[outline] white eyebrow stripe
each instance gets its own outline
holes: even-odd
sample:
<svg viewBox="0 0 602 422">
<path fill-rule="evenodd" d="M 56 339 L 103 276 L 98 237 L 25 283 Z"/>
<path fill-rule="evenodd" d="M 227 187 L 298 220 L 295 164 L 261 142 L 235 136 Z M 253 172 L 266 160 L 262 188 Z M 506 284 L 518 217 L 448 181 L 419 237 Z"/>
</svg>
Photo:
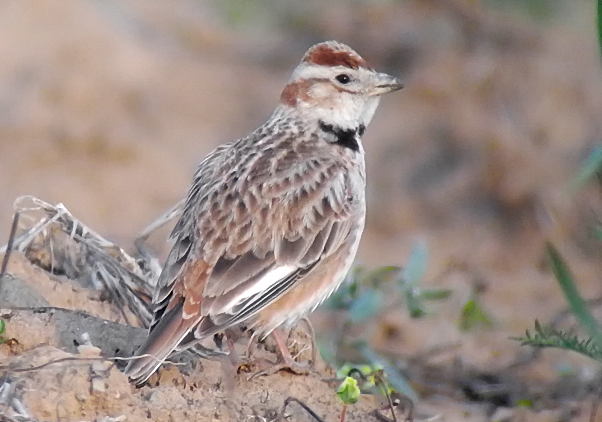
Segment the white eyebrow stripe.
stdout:
<svg viewBox="0 0 602 422">
<path fill-rule="evenodd" d="M 297 67 L 291 76 L 290 81 L 296 81 L 300 79 L 310 79 L 314 78 L 321 79 L 328 79 L 339 73 L 347 73 L 352 76 L 363 70 L 359 69 L 353 69 L 343 66 L 336 66 L 332 67 L 330 66 L 310 65 L 303 63 Z"/>
</svg>

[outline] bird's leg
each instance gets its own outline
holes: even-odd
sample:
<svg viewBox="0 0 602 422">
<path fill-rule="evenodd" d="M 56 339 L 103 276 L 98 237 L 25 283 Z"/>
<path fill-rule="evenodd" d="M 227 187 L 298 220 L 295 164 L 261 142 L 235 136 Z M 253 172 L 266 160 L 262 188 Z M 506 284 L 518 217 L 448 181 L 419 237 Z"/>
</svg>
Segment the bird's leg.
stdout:
<svg viewBox="0 0 602 422">
<path fill-rule="evenodd" d="M 242 362 L 241 358 L 236 354 L 235 346 L 235 342 L 234 341 L 231 337 L 227 336 L 226 335 L 226 340 L 229 352 L 229 358 L 231 362 L 234 366 L 239 366 Z"/>
<path fill-rule="evenodd" d="M 283 363 L 290 364 L 296 363 L 289 350 L 288 349 L 287 343 L 289 336 L 285 339 L 281 330 L 277 328 L 272 333 L 275 340 L 277 344 Z"/>
<path fill-rule="evenodd" d="M 307 317 L 300 318 L 300 321 L 304 322 L 311 342 L 311 360 L 309 364 L 310 369 L 314 370 L 317 359 L 317 354 L 318 350 L 316 342 L 315 331 L 310 321 Z M 290 332 L 289 335 L 290 338 Z"/>
<path fill-rule="evenodd" d="M 286 340 L 289 337 L 284 337 L 281 329 L 277 328 L 271 333 L 277 345 L 280 352 L 280 357 L 277 362 L 268 368 L 254 374 L 251 378 L 254 378 L 260 376 L 271 375 L 282 370 L 288 370 L 296 374 L 303 375 L 309 374 L 309 370 L 310 368 L 308 364 L 300 363 L 295 360 L 288 349 Z"/>
<path fill-rule="evenodd" d="M 248 361 L 248 355 L 239 356 L 236 352 L 235 344 L 237 340 L 241 337 L 240 333 L 236 332 L 233 328 L 227 328 L 224 332 L 226 338 L 226 342 L 229 352 L 228 358 L 234 366 L 238 367 L 247 363 Z"/>
<path fill-rule="evenodd" d="M 247 346 L 245 350 L 245 354 L 244 355 L 245 359 L 250 360 L 251 356 L 251 349 L 255 340 L 256 334 L 257 336 L 258 331 L 254 331 L 250 337 L 248 341 Z"/>
<path fill-rule="evenodd" d="M 251 361 L 250 356 L 250 348 L 256 332 L 253 333 L 246 349 L 245 353 L 241 355 L 237 354 L 235 343 L 240 337 L 240 334 L 235 332 L 233 329 L 226 329 L 224 332 L 226 338 L 226 342 L 229 352 L 228 356 L 225 359 L 226 363 L 233 368 L 233 371 L 238 373 L 243 372 L 249 372 L 254 365 Z"/>
</svg>

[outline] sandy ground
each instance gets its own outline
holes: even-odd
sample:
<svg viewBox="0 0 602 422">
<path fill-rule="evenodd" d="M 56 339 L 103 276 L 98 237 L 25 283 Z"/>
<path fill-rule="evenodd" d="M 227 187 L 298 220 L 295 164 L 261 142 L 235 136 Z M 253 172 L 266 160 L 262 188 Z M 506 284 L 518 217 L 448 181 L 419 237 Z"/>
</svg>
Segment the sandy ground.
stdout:
<svg viewBox="0 0 602 422">
<path fill-rule="evenodd" d="M 602 205 L 597 185 L 571 189 L 570 182 L 599 138 L 602 92 L 599 58 L 594 33 L 592 6 L 582 0 L 560 5 L 562 18 L 530 19 L 524 15 L 490 10 L 478 1 L 423 1 L 359 3 L 346 7 L 336 2 L 275 3 L 268 9 L 240 4 L 181 0 L 171 5 L 132 0 L 127 2 L 0 2 L 0 182 L 0 238 L 7 238 L 13 199 L 30 193 L 50 202 L 62 202 L 86 224 L 127 248 L 136 233 L 184 195 L 196 164 L 216 145 L 243 136 L 268 117 L 290 73 L 307 47 L 317 41 L 334 38 L 349 43 L 378 68 L 403 77 L 407 86 L 402 92 L 384 99 L 365 137 L 368 171 L 368 223 L 357 260 L 369 267 L 405 263 L 416 240 L 425 240 L 430 253 L 425 285 L 452 289 L 451 298 L 434 306 L 427 318 L 411 320 L 404 307 L 381 317 L 369 338 L 382 350 L 404 357 L 418 356 L 436 347 L 452 347 L 440 360 L 438 368 L 450 368 L 459 360 L 466 368 L 499 374 L 526 351 L 507 338 L 522 334 L 536 320 L 551 321 L 566 305 L 544 260 L 543 243 L 551 238 L 570 263 L 584 296 L 600 296 L 600 245 L 591 235 Z M 463 388 L 437 395 L 430 384 L 423 389 L 423 415 L 443 414 L 450 420 L 588 420 L 591 395 L 550 400 L 550 390 L 566 373 L 586 377 L 598 370 L 593 363 L 566 353 L 547 351 L 533 363 L 507 375 L 515 382 L 547 393 L 535 410 L 509 407 L 510 419 L 503 419 L 491 405 L 469 400 Z M 459 311 L 477 285 L 482 304 L 496 322 L 493 328 L 467 333 L 458 330 Z M 314 319 L 324 336 L 336 328 L 336 319 L 321 310 Z M 116 373 L 117 390 L 137 396 Z M 63 420 L 95 419 L 91 410 Z M 90 311 L 87 299 L 75 306 Z M 59 421 L 58 413 L 40 418 Z M 384 329 L 393 325 L 395 335 Z"/>
</svg>

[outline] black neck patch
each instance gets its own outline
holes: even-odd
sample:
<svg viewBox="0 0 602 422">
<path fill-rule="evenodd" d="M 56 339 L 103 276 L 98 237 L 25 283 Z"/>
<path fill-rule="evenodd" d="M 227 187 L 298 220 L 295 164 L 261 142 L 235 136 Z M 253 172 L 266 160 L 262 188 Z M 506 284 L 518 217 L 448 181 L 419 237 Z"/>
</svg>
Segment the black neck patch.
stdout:
<svg viewBox="0 0 602 422">
<path fill-rule="evenodd" d="M 343 147 L 348 148 L 356 152 L 360 151 L 359 150 L 359 144 L 356 136 L 362 136 L 365 130 L 365 127 L 362 123 L 358 128 L 352 129 L 343 129 L 326 123 L 320 120 L 318 123 L 320 129 L 325 132 L 334 135 L 336 139 L 335 143 Z"/>
</svg>

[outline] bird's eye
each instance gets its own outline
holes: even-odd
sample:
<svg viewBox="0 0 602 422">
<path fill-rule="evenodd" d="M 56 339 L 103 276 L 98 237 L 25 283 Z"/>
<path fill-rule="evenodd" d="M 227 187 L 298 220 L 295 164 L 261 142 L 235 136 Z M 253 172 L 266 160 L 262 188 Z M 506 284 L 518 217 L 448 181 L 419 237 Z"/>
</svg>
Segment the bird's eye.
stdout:
<svg viewBox="0 0 602 422">
<path fill-rule="evenodd" d="M 346 74 L 338 74 L 335 79 L 340 83 L 342 84 L 346 84 L 350 82 L 351 78 Z"/>
</svg>

